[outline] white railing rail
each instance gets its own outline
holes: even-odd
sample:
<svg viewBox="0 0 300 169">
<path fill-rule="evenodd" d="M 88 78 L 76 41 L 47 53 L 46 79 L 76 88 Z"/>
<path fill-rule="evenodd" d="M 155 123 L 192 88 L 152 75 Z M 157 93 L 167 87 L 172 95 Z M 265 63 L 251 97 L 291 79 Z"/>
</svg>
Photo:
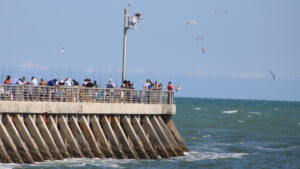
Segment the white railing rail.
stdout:
<svg viewBox="0 0 300 169">
<path fill-rule="evenodd" d="M 0 84 L 0 101 L 32 101 L 55 102 L 82 102 L 105 103 L 125 103 L 148 104 L 173 104 L 173 100 L 174 96 L 173 92 L 156 90 L 140 90 L 112 88 L 95 88 L 76 86 L 78 87 L 54 86 L 42 86 L 20 85 L 6 85 Z"/>
</svg>

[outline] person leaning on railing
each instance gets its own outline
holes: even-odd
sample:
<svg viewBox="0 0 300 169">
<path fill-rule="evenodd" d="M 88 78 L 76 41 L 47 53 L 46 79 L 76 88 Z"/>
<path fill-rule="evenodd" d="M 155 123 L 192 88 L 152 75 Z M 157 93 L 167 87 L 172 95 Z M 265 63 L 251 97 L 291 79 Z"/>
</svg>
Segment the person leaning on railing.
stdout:
<svg viewBox="0 0 300 169">
<path fill-rule="evenodd" d="M 171 91 L 175 88 L 171 83 L 170 81 L 167 87 L 169 92 L 168 93 L 168 101 L 169 105 L 171 102 L 171 95 L 173 95 L 173 91 Z"/>
</svg>

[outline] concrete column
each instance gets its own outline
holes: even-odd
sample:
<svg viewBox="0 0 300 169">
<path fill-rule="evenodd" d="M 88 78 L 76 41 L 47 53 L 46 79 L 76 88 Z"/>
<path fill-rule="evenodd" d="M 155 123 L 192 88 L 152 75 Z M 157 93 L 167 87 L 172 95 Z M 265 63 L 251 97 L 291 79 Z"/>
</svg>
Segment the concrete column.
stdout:
<svg viewBox="0 0 300 169">
<path fill-rule="evenodd" d="M 131 140 L 133 144 L 133 146 L 137 153 L 141 159 L 150 159 L 150 158 L 146 152 L 142 143 L 139 139 L 139 138 L 136 133 L 131 124 L 129 119 L 126 115 L 121 117 L 121 121 L 124 131 L 126 134 Z"/>
<path fill-rule="evenodd" d="M 1 132 L 0 136 L 2 140 L 4 147 L 5 145 L 6 151 L 7 153 L 13 162 L 18 163 L 24 163 L 23 160 L 19 154 L 17 150 L 17 148 L 15 144 L 10 136 L 7 131 L 5 127 L 2 122 L 2 120 L 0 120 L 0 134 Z"/>
<path fill-rule="evenodd" d="M 92 152 L 95 156 L 101 158 L 105 158 L 105 157 L 101 151 L 92 132 L 89 126 L 89 124 L 86 119 L 84 115 L 82 115 L 79 120 L 80 121 L 78 121 L 81 128 L 82 132 L 85 137 L 85 138 L 89 144 Z"/>
<path fill-rule="evenodd" d="M 157 154 L 154 149 L 152 145 L 151 144 L 151 143 L 143 129 L 138 118 L 135 115 L 131 120 L 132 127 L 133 127 L 136 133 L 139 137 L 143 145 L 145 150 L 150 158 L 152 159 L 156 159 L 158 158 Z"/>
<path fill-rule="evenodd" d="M 57 125 L 54 119 L 50 114 L 47 118 L 46 123 L 49 130 L 54 139 L 58 149 L 59 149 L 59 151 L 65 159 L 66 158 L 70 158 L 70 154 L 68 152 L 66 145 L 65 145 L 61 136 L 58 130 Z"/>
<path fill-rule="evenodd" d="M 18 114 L 16 115 L 15 115 L 13 120 L 17 129 L 18 129 L 19 133 L 23 139 L 27 146 L 31 155 L 35 162 L 43 162 L 44 160 L 42 156 L 39 151 L 37 144 L 35 143 L 26 126 L 24 123 L 23 118 Z"/>
<path fill-rule="evenodd" d="M 115 156 L 113 152 L 110 147 L 110 145 L 100 125 L 98 117 L 95 115 L 93 115 L 90 121 L 91 125 L 91 128 L 93 132 L 95 137 L 101 146 L 100 147 L 101 151 L 104 153 L 107 158 L 115 158 Z"/>
<path fill-rule="evenodd" d="M 162 142 L 164 146 L 170 155 L 170 156 L 177 157 L 178 155 L 173 148 L 168 138 L 163 130 L 160 125 L 155 116 L 151 116 L 153 117 L 150 117 L 150 120 L 154 128 Z"/>
<path fill-rule="evenodd" d="M 171 118 L 171 114 L 170 116 L 166 118 L 166 123 L 168 128 L 172 133 L 176 140 L 178 144 L 181 148 L 183 151 L 187 152 L 189 151 L 183 140 L 176 127 L 172 119 Z"/>
<path fill-rule="evenodd" d="M 12 120 L 12 116 L 9 116 L 8 114 L 4 117 L 3 122 L 6 127 L 7 131 L 11 137 L 15 144 L 19 153 L 23 159 L 24 162 L 27 163 L 33 163 L 34 161 L 29 152 L 28 148 L 24 143 L 15 126 Z"/>
<path fill-rule="evenodd" d="M 177 143 L 171 132 L 169 131 L 166 125 L 162 119 L 161 116 L 157 116 L 157 119 L 161 127 L 169 140 L 172 146 L 176 152 L 179 156 L 184 156 L 184 152 L 183 151 Z"/>
<path fill-rule="evenodd" d="M 40 152 L 44 159 L 54 160 L 47 145 L 39 131 L 34 120 L 33 119 L 31 115 L 27 115 L 24 120 L 28 130 L 38 146 Z"/>
<path fill-rule="evenodd" d="M 126 156 L 123 152 L 121 148 L 120 144 L 112 128 L 106 115 L 105 115 L 103 116 L 102 116 L 100 121 L 104 131 L 107 137 L 107 138 L 111 144 L 111 149 L 112 149 L 114 153 L 117 158 L 122 159 L 126 158 Z"/>
<path fill-rule="evenodd" d="M 13 162 L 10 158 L 6 151 L 5 147 L 0 137 L 0 163 L 13 163 Z"/>
<path fill-rule="evenodd" d="M 119 120 L 117 116 L 113 115 L 112 117 L 112 121 L 111 123 L 112 127 L 114 130 L 119 140 L 122 145 L 122 149 L 123 151 L 127 156 L 129 158 L 139 159 L 139 157 L 138 156 L 129 143 L 125 134 L 120 124 Z"/>
<path fill-rule="evenodd" d="M 168 153 L 160 139 L 151 123 L 148 117 L 149 116 L 144 116 L 142 120 L 142 126 L 144 130 L 148 136 L 154 148 L 157 152 L 158 153 L 164 158 L 168 158 L 170 157 L 169 153 Z"/>
<path fill-rule="evenodd" d="M 59 118 L 58 122 L 60 130 L 60 132 L 62 136 L 66 141 L 67 139 L 67 144 L 69 145 L 69 149 L 70 153 L 73 157 L 79 158 L 83 158 L 84 157 L 75 139 L 64 115 L 61 115 Z"/>
<path fill-rule="evenodd" d="M 47 127 L 43 117 L 42 115 L 37 115 L 36 122 L 38 129 L 39 127 L 40 132 L 48 146 L 51 153 L 54 158 L 57 159 L 62 160 L 63 158 L 59 151 L 53 138 L 50 132 Z"/>
<path fill-rule="evenodd" d="M 85 157 L 93 158 L 95 157 L 91 150 L 91 149 L 82 132 L 78 124 L 78 119 L 73 115 L 72 114 L 69 118 L 69 124 L 74 136 L 77 140 L 81 148 L 81 152 L 85 155 Z"/>
</svg>

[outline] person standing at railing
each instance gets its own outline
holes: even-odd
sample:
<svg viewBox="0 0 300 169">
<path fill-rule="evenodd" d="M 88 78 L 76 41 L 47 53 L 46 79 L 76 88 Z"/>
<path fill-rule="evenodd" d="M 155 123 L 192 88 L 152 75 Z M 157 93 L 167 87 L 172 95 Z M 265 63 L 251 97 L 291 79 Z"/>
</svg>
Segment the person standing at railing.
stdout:
<svg viewBox="0 0 300 169">
<path fill-rule="evenodd" d="M 38 83 L 35 77 L 32 77 L 32 79 L 30 85 L 35 86 L 39 85 L 38 84 Z"/>
<path fill-rule="evenodd" d="M 65 81 L 65 86 L 71 87 L 72 85 L 72 80 L 70 78 L 66 78 Z"/>
<path fill-rule="evenodd" d="M 9 74 L 4 82 L 4 84 L 10 84 L 12 81 L 11 76 Z"/>
<path fill-rule="evenodd" d="M 42 77 L 41 80 L 39 84 L 41 86 L 46 86 L 47 84 Z"/>
<path fill-rule="evenodd" d="M 36 99 L 37 92 L 38 90 L 34 87 L 30 87 L 29 89 L 29 93 L 31 97 L 29 98 L 33 99 Z M 39 85 L 38 84 L 38 83 L 35 77 L 32 77 L 32 79 L 30 85 L 35 86 Z"/>
<path fill-rule="evenodd" d="M 114 84 L 112 79 L 109 79 L 109 81 L 106 86 L 106 87 L 110 89 L 111 90 L 107 90 L 108 94 L 108 98 L 111 102 L 113 100 L 114 96 L 114 92 L 113 88 L 116 88 L 116 85 Z"/>
<path fill-rule="evenodd" d="M 171 83 L 170 81 L 167 87 L 169 92 L 168 93 L 168 101 L 169 105 L 171 102 L 171 95 L 173 95 L 173 91 L 171 91 L 175 88 Z"/>
</svg>

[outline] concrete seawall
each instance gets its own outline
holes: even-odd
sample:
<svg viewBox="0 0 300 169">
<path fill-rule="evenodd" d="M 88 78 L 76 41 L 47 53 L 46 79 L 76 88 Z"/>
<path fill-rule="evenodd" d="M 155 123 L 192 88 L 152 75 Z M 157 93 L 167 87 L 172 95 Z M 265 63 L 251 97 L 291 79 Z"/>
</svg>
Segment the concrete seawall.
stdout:
<svg viewBox="0 0 300 169">
<path fill-rule="evenodd" d="M 171 115 L 136 115 L 104 114 L 97 115 L 87 114 L 27 114 L 20 114 L 2 113 L 0 116 L 0 162 L 5 163 L 29 163 L 38 162 L 46 160 L 53 160 L 73 157 L 104 158 L 116 158 L 153 159 L 175 157 L 184 155 L 184 152 L 188 150 L 178 132 L 171 118 Z"/>
</svg>

